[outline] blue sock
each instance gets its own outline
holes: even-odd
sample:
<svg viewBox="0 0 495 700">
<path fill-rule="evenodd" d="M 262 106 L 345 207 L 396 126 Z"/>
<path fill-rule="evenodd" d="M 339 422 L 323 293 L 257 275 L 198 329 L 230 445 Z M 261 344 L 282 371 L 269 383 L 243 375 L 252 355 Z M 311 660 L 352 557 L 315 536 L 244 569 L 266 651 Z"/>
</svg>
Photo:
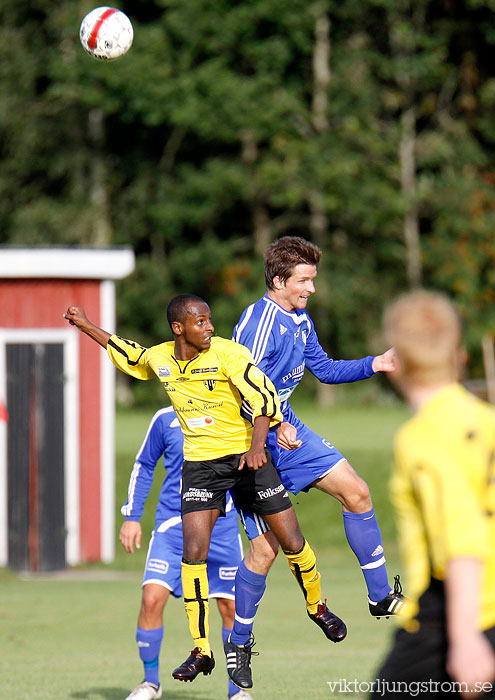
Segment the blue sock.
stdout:
<svg viewBox="0 0 495 700">
<path fill-rule="evenodd" d="M 258 605 L 262 597 L 266 587 L 266 575 L 258 574 L 249 570 L 242 561 L 238 568 L 235 580 L 235 613 L 234 626 L 231 635 L 231 641 L 238 645 L 244 645 L 249 641 Z"/>
<path fill-rule="evenodd" d="M 229 698 L 236 693 L 239 692 L 239 687 L 234 684 L 229 677 L 228 686 L 228 696 Z M 222 639 L 224 643 L 228 638 L 231 633 L 231 629 L 226 628 L 222 626 Z"/>
<path fill-rule="evenodd" d="M 137 626 L 136 640 L 139 650 L 139 654 L 144 666 L 144 671 L 145 675 L 144 680 L 149 682 L 156 686 L 159 686 L 159 657 L 161 645 L 163 637 L 163 626 L 155 629 L 145 630 Z"/>
<path fill-rule="evenodd" d="M 361 513 L 343 512 L 345 530 L 347 539 L 361 566 L 368 590 L 370 600 L 377 602 L 382 600 L 391 590 L 388 580 L 381 534 L 374 512 L 373 507 L 369 512 Z"/>
</svg>

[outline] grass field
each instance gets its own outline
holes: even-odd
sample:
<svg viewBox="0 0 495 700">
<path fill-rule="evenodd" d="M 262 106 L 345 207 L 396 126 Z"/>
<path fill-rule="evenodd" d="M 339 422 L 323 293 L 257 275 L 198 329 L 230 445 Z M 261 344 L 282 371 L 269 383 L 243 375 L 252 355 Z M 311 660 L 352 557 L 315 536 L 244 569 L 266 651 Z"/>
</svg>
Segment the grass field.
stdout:
<svg viewBox="0 0 495 700">
<path fill-rule="evenodd" d="M 0 700 L 14 697 L 18 700 L 123 700 L 131 688 L 141 680 L 141 668 L 133 639 L 140 596 L 140 577 L 145 555 L 144 549 L 134 556 L 127 555 L 118 547 L 116 561 L 110 566 L 93 565 L 50 576 L 24 577 L 0 569 Z M 274 564 L 256 623 L 258 657 L 253 662 L 255 686 L 252 692 L 254 700 L 348 698 L 349 686 L 333 692 L 327 683 L 342 680 L 361 682 L 363 691 L 388 643 L 393 623 L 373 620 L 367 611 L 364 581 L 355 560 L 346 543 L 338 504 L 323 494 L 313 493 L 293 499 L 304 531 L 316 550 L 330 606 L 348 622 L 349 636 L 340 646 L 327 642 L 318 628 L 307 619 L 302 596 L 282 557 Z M 385 490 L 391 461 L 391 436 L 406 413 L 398 406 L 363 408 L 341 406 L 323 416 L 307 405 L 298 406 L 300 416 L 341 449 L 370 485 L 386 544 L 390 575 L 398 571 L 393 525 Z M 170 677 L 171 670 L 184 659 L 191 645 L 181 601 L 171 601 L 166 609 L 164 642 L 161 658 L 162 681 L 166 700 L 212 700 L 226 696 L 226 681 L 220 637 L 220 620 L 214 604 L 210 629 L 218 665 L 211 677 L 200 677 L 192 684 L 180 684 Z M 125 500 L 128 475 L 149 420 L 150 412 L 118 413 L 117 466 L 117 505 Z M 146 536 L 152 528 L 154 509 L 153 494 L 142 525 Z M 159 468 L 153 491 L 155 495 L 164 472 Z M 366 698 L 366 692 L 355 692 L 353 698 Z"/>
</svg>

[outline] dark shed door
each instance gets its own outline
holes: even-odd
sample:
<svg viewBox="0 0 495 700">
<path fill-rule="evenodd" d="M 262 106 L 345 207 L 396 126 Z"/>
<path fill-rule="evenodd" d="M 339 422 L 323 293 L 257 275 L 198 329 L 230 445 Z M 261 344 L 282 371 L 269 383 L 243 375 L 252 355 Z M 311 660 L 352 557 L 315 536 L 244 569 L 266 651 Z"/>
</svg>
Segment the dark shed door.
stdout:
<svg viewBox="0 0 495 700">
<path fill-rule="evenodd" d="M 63 344 L 7 344 L 7 406 L 9 414 L 8 433 L 8 560 L 11 567 L 20 570 L 46 571 L 64 568 L 66 564 L 65 555 L 64 443 Z"/>
</svg>

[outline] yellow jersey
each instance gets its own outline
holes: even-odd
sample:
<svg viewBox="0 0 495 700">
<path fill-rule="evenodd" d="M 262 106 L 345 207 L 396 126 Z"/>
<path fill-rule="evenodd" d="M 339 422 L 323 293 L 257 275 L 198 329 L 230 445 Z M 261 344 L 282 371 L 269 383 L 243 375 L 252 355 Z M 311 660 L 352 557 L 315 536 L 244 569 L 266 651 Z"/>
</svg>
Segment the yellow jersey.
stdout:
<svg viewBox="0 0 495 700">
<path fill-rule="evenodd" d="M 250 448 L 253 426 L 241 413 L 242 400 L 247 400 L 252 412 L 252 420 L 261 415 L 271 417 L 270 426 L 282 421 L 279 400 L 273 385 L 266 375 L 255 366 L 251 354 L 247 348 L 232 341 L 218 337 L 212 337 L 210 348 L 201 352 L 192 360 L 180 361 L 174 357 L 174 341 L 165 342 L 147 349 L 132 341 L 112 335 L 107 345 L 107 351 L 111 360 L 119 369 L 136 378 L 146 380 L 157 377 L 162 384 L 179 418 L 184 436 L 184 458 L 191 461 L 211 460 L 231 454 L 242 454 Z"/>
<path fill-rule="evenodd" d="M 397 433 L 395 444 L 396 466 L 391 479 L 391 496 L 396 512 L 399 540 L 406 572 L 407 594 L 411 602 L 406 611 L 404 623 L 412 631 L 417 624 L 412 618 L 422 619 L 421 611 L 428 611 L 427 616 L 444 614 L 444 583 L 448 561 L 454 558 L 476 558 L 484 563 L 479 625 L 483 630 L 495 625 L 495 410 L 456 383 L 438 390 Z"/>
</svg>

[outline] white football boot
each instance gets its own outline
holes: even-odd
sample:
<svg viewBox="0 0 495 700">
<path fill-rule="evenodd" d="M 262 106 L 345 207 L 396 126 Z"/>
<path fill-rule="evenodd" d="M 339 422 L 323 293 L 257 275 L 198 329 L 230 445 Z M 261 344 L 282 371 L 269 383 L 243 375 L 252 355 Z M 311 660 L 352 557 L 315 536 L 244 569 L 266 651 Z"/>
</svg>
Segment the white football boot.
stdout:
<svg viewBox="0 0 495 700">
<path fill-rule="evenodd" d="M 239 690 L 239 691 L 229 697 L 229 700 L 253 700 L 252 696 L 249 693 L 242 689 Z"/>
<path fill-rule="evenodd" d="M 157 687 L 149 682 L 143 681 L 129 694 L 125 700 L 158 700 L 162 695 L 162 691 L 161 684 Z"/>
</svg>

